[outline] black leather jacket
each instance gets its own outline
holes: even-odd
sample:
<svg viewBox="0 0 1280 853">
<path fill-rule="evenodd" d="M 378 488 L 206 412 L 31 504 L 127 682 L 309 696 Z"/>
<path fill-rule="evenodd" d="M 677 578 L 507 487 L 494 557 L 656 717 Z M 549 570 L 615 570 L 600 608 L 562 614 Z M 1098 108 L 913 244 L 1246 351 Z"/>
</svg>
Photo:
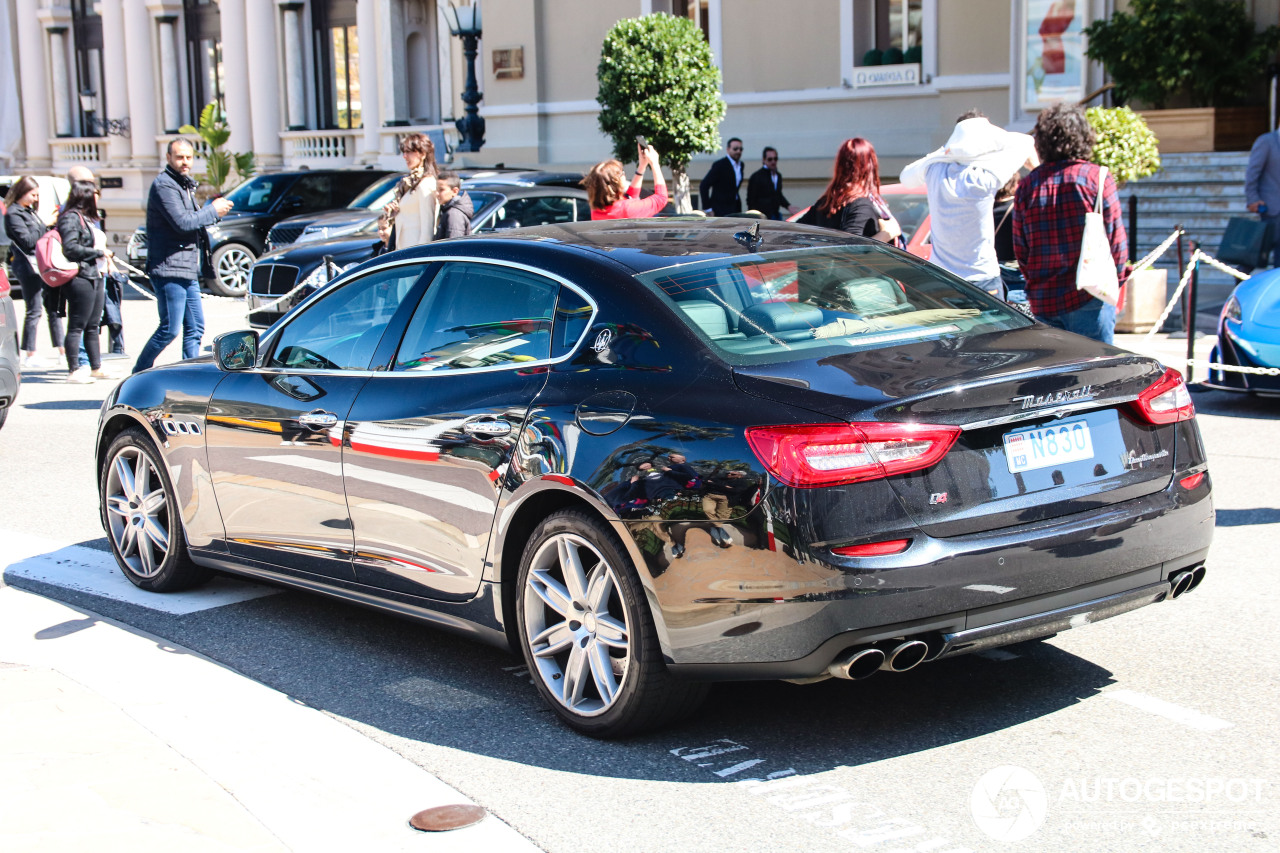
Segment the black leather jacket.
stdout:
<svg viewBox="0 0 1280 853">
<path fill-rule="evenodd" d="M 94 236 L 88 220 L 76 211 L 64 211 L 57 220 L 57 227 L 61 237 L 63 255 L 70 261 L 78 262 L 80 267 L 79 276 L 94 282 L 98 277 L 97 262 L 104 254 L 103 250 L 94 247 Z"/>
<path fill-rule="evenodd" d="M 18 277 L 27 276 L 38 276 L 38 271 L 27 261 L 27 256 L 34 256 L 36 242 L 48 230 L 34 210 L 15 203 L 9 207 L 5 217 L 5 230 L 13 246 L 11 266 Z"/>
</svg>

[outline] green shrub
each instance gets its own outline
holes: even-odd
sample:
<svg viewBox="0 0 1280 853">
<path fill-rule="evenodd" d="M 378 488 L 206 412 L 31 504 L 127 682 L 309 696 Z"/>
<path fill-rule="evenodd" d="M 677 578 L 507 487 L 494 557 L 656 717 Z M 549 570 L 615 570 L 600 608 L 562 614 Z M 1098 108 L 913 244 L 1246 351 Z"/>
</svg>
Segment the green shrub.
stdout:
<svg viewBox="0 0 1280 853">
<path fill-rule="evenodd" d="M 636 159 L 636 135 L 644 135 L 672 169 L 676 209 L 681 212 L 690 211 L 687 165 L 694 154 L 716 151 L 720 145 L 718 129 L 726 108 L 720 93 L 721 76 L 702 32 L 689 19 L 660 13 L 619 21 L 605 36 L 597 72 L 600 129 L 613 140 L 613 155 L 625 163 Z"/>
<path fill-rule="evenodd" d="M 1158 171 L 1161 165 L 1157 139 L 1142 117 L 1127 107 L 1110 108 L 1094 107 L 1086 110 L 1086 117 L 1097 135 L 1092 162 L 1108 167 L 1118 184 L 1146 177 Z"/>
</svg>

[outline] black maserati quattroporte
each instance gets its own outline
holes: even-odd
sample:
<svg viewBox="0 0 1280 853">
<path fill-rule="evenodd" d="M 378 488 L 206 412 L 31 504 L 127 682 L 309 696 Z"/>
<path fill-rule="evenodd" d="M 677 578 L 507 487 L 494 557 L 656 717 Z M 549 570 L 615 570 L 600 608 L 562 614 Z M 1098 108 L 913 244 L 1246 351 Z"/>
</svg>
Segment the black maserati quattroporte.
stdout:
<svg viewBox="0 0 1280 853">
<path fill-rule="evenodd" d="M 655 727 L 694 710 L 711 680 L 858 678 L 1062 631 L 1180 595 L 1200 583 L 1214 524 L 1210 479 L 1191 400 L 1179 375 L 1146 358 L 1041 325 L 923 261 L 877 243 L 804 226 L 725 219 L 575 223 L 464 238 L 381 256 L 346 272 L 265 333 L 233 332 L 216 339 L 215 354 L 130 376 L 104 402 L 97 441 L 102 518 L 121 570 L 141 588 L 162 592 L 196 585 L 217 569 L 319 592 L 519 650 L 543 695 L 568 726 L 602 738 Z"/>
</svg>

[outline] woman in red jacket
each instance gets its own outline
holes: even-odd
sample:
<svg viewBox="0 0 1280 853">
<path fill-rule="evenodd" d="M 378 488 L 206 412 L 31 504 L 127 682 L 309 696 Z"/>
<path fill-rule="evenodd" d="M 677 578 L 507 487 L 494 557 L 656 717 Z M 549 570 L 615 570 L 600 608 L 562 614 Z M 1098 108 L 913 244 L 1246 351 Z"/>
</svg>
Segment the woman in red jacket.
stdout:
<svg viewBox="0 0 1280 853">
<path fill-rule="evenodd" d="M 668 194 L 657 151 L 651 146 L 639 147 L 639 164 L 629 187 L 625 182 L 625 173 L 622 165 L 616 158 L 600 162 L 590 170 L 582 182 L 588 194 L 592 213 L 591 220 L 645 218 L 656 216 L 668 202 Z M 652 166 L 654 191 L 648 198 L 640 199 L 639 194 L 646 169 Z"/>
</svg>

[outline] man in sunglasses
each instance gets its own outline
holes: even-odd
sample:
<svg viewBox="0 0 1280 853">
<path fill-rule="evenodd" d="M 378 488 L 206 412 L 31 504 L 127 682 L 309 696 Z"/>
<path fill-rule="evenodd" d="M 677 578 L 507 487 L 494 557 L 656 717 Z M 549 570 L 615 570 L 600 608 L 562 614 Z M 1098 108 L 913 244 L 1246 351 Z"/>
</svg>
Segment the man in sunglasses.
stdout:
<svg viewBox="0 0 1280 853">
<path fill-rule="evenodd" d="M 792 206 L 786 198 L 782 189 L 783 179 L 777 169 L 778 153 L 774 147 L 765 147 L 762 154 L 763 166 L 751 175 L 748 183 L 747 198 L 748 209 L 758 211 L 764 215 L 767 220 L 783 220 L 782 212 L 784 208 L 789 213 L 794 213 L 798 210 Z"/>
<path fill-rule="evenodd" d="M 701 182 L 699 189 L 702 207 L 711 216 L 727 216 L 742 212 L 742 206 L 739 189 L 743 179 L 744 164 L 740 161 L 743 151 L 743 142 L 735 137 L 728 140 L 726 147 L 726 156 L 715 161 Z"/>
</svg>

